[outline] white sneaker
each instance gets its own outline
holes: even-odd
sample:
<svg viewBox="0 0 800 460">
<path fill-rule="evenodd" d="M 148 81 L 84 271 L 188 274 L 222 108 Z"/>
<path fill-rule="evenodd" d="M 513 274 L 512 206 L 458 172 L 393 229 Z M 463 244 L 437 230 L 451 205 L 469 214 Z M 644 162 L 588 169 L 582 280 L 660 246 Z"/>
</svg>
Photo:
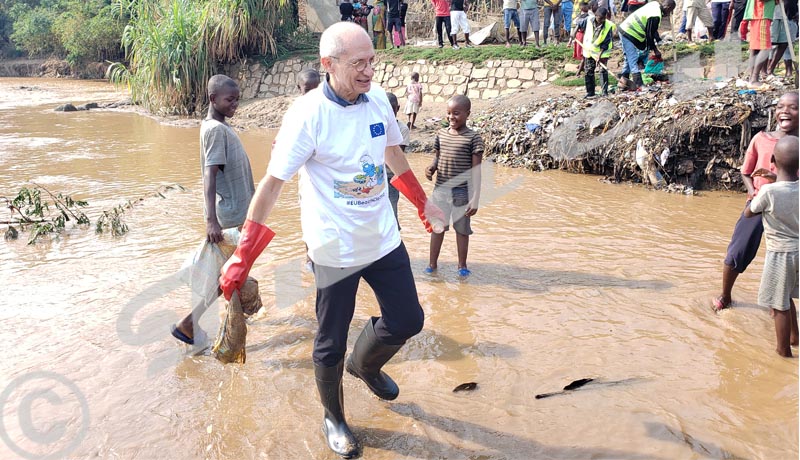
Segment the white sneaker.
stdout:
<svg viewBox="0 0 800 460">
<path fill-rule="evenodd" d="M 456 50 L 460 49 L 459 46 L 454 44 L 453 46 L 452 44 L 452 49 Z"/>
</svg>

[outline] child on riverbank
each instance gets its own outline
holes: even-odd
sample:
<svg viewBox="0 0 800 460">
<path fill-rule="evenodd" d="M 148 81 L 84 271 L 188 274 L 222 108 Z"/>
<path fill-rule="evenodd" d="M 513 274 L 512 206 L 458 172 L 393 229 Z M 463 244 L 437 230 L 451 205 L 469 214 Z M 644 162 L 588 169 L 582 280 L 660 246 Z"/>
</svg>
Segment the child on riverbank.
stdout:
<svg viewBox="0 0 800 460">
<path fill-rule="evenodd" d="M 751 201 L 758 193 L 762 185 L 768 182 L 763 176 L 754 176 L 753 172 L 761 168 L 775 171 L 770 162 L 776 142 L 787 135 L 798 136 L 798 93 L 794 91 L 785 94 L 779 99 L 775 112 L 778 128 L 772 132 L 759 132 L 752 139 L 745 155 L 745 159 L 740 169 L 743 181 L 747 189 L 747 201 L 745 208 L 749 207 Z M 735 226 L 723 265 L 722 284 L 722 293 L 712 300 L 713 309 L 717 312 L 732 305 L 732 290 L 738 276 L 745 271 L 757 254 L 763 232 L 762 220 L 760 214 L 748 218 L 743 211 Z"/>
<path fill-rule="evenodd" d="M 745 215 L 749 217 L 761 215 L 763 222 L 767 249 L 761 283 L 758 296 L 759 305 L 770 308 L 775 323 L 777 343 L 776 353 L 787 358 L 792 356 L 790 346 L 798 346 L 798 333 L 797 312 L 793 299 L 798 297 L 798 275 L 800 274 L 798 256 L 798 207 L 800 206 L 798 182 L 798 136 L 784 136 L 775 146 L 772 161 L 778 172 L 774 175 L 766 169 L 755 170 L 753 176 L 760 175 L 768 179 L 774 178 L 776 182 L 763 185 L 759 193 L 745 210 Z"/>
<path fill-rule="evenodd" d="M 225 120 L 235 115 L 239 103 L 240 91 L 237 82 L 224 75 L 214 75 L 208 80 L 207 89 L 210 103 L 207 116 L 201 124 L 200 135 L 201 156 L 200 161 L 203 182 L 204 210 L 207 242 L 219 247 L 224 257 L 217 259 L 221 264 L 204 277 L 213 280 L 214 286 L 201 288 L 204 293 L 194 304 L 193 311 L 171 329 L 173 337 L 197 349 L 205 346 L 195 333 L 194 327 L 207 308 L 212 305 L 220 293 L 217 282 L 220 270 L 235 248 L 230 245 L 220 245 L 223 241 L 223 230 L 240 228 L 245 221 L 250 201 L 255 191 L 250 162 L 237 134 Z M 194 276 L 192 291 L 198 293 Z"/>
<path fill-rule="evenodd" d="M 431 234 L 429 265 L 424 271 L 430 275 L 438 269 L 438 260 L 445 233 L 449 228 L 448 224 L 452 220 L 455 231 L 458 256 L 458 275 L 465 278 L 471 274 L 467 266 L 469 236 L 472 232 L 470 221 L 471 216 L 475 215 L 479 207 L 481 176 L 480 168 L 485 145 L 480 135 L 466 126 L 471 108 L 471 100 L 464 95 L 455 95 L 447 102 L 447 112 L 449 127 L 438 132 L 434 142 L 434 161 L 425 171 L 427 180 L 432 180 L 436 173 L 436 184 L 430 199 L 445 213 L 445 232 Z"/>
<path fill-rule="evenodd" d="M 408 121 L 407 125 L 409 129 L 416 129 L 415 123 L 416 121 L 417 115 L 422 105 L 422 92 L 423 90 L 422 85 L 419 81 L 419 75 L 417 72 L 413 72 L 410 77 L 411 81 L 406 89 L 407 102 L 406 103 L 405 112 L 408 117 Z"/>
<path fill-rule="evenodd" d="M 410 141 L 410 131 L 408 126 L 396 118 L 399 111 L 399 103 L 396 95 L 390 92 L 387 92 L 387 97 L 394 112 L 399 129 L 402 136 L 402 142 L 398 145 L 404 153 Z M 394 176 L 394 172 L 387 165 L 386 168 L 388 184 L 388 194 L 399 230 L 401 229 L 398 216 L 398 211 L 399 191 L 391 184 L 391 180 Z"/>
</svg>

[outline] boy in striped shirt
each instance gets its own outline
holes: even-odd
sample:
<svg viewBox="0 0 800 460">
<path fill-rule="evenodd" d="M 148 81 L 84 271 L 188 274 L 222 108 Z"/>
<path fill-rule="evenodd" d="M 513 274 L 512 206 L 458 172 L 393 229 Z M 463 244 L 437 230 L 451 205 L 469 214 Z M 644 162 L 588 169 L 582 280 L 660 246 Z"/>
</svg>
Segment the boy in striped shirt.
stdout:
<svg viewBox="0 0 800 460">
<path fill-rule="evenodd" d="M 466 126 L 471 108 L 471 100 L 464 95 L 455 95 L 448 101 L 447 112 L 449 127 L 438 132 L 434 142 L 434 162 L 425 170 L 426 178 L 431 181 L 436 173 L 436 183 L 431 200 L 444 211 L 446 224 L 452 220 L 456 235 L 458 258 L 458 274 L 462 277 L 470 276 L 466 261 L 468 252 L 469 236 L 472 232 L 469 218 L 477 213 L 479 204 L 481 177 L 480 166 L 485 146 L 480 135 Z M 444 232 L 431 234 L 429 265 L 424 271 L 430 275 L 438 269 L 438 259 L 444 238 Z M 445 232 L 449 229 L 449 225 L 444 225 Z"/>
</svg>

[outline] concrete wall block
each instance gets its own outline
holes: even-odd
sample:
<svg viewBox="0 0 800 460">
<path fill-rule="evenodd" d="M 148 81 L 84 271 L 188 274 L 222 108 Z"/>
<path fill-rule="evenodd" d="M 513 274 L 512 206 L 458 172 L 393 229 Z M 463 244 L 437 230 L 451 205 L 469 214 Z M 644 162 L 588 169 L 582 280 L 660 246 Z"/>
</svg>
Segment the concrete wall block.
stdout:
<svg viewBox="0 0 800 460">
<path fill-rule="evenodd" d="M 435 85 L 430 85 L 429 89 L 429 93 L 433 95 L 437 95 L 441 93 L 443 87 L 441 85 L 433 84 Z"/>
<path fill-rule="evenodd" d="M 540 60 L 535 60 L 534 62 L 533 60 L 532 67 L 534 69 L 543 69 L 544 67 L 544 61 Z"/>
<path fill-rule="evenodd" d="M 438 103 L 439 102 L 445 102 L 447 99 L 444 97 L 440 96 L 436 96 L 434 100 L 434 101 Z"/>
<path fill-rule="evenodd" d="M 500 92 L 498 90 L 494 89 L 486 89 L 483 93 L 483 98 L 486 99 L 494 98 L 498 96 L 499 96 Z"/>
<path fill-rule="evenodd" d="M 457 75 L 460 73 L 460 69 L 454 65 L 447 65 L 444 70 L 445 75 Z"/>
<path fill-rule="evenodd" d="M 480 99 L 480 91 L 476 89 L 471 89 L 469 90 L 468 91 L 467 96 L 471 99 Z"/>
<path fill-rule="evenodd" d="M 506 69 L 502 68 L 499 68 L 495 70 L 495 74 L 494 76 L 498 78 L 502 78 L 505 77 L 506 73 Z"/>
<path fill-rule="evenodd" d="M 509 94 L 513 94 L 519 91 L 516 89 L 514 89 L 508 88 L 501 91 L 501 94 L 505 95 Z"/>
<path fill-rule="evenodd" d="M 548 77 L 548 73 L 546 69 L 543 68 L 536 71 L 534 77 L 536 81 L 541 82 L 546 81 Z"/>
<path fill-rule="evenodd" d="M 510 79 L 507 83 L 507 87 L 510 88 L 518 88 L 520 87 L 522 83 L 520 80 L 516 79 Z"/>
<path fill-rule="evenodd" d="M 449 85 L 444 87 L 441 94 L 444 96 L 449 96 L 453 95 L 456 91 L 457 87 L 454 85 Z"/>
<path fill-rule="evenodd" d="M 462 75 L 455 75 L 450 78 L 451 82 L 452 82 L 458 85 L 465 83 L 467 81 L 467 77 Z"/>
<path fill-rule="evenodd" d="M 472 70 L 471 78 L 478 79 L 484 79 L 488 77 L 490 69 L 486 68 L 480 68 Z"/>
<path fill-rule="evenodd" d="M 445 85 L 449 83 L 451 78 L 447 75 L 437 75 L 435 74 L 430 76 L 430 80 L 428 81 L 432 82 L 430 83 L 437 82 L 440 84 Z"/>
<path fill-rule="evenodd" d="M 519 74 L 518 78 L 522 79 L 523 80 L 532 80 L 534 77 L 534 73 L 531 69 L 523 68 L 519 70 Z"/>
<path fill-rule="evenodd" d="M 506 74 L 504 75 L 508 78 L 517 78 L 519 74 L 519 72 L 517 68 L 508 68 L 510 69 L 506 69 Z"/>
<path fill-rule="evenodd" d="M 536 83 L 533 81 L 526 81 L 524 82 L 523 82 L 521 87 L 524 89 L 527 89 L 532 87 L 535 86 Z"/>
</svg>

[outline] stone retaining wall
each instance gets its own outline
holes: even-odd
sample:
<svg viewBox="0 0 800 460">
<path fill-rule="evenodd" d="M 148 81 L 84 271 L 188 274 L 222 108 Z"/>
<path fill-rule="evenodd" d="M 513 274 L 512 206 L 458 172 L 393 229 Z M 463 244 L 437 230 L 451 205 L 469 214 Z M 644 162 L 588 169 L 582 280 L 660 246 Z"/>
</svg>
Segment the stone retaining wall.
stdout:
<svg viewBox="0 0 800 460">
<path fill-rule="evenodd" d="M 401 98 L 405 97 L 405 91 L 412 72 L 420 73 L 420 81 L 424 86 L 424 102 L 443 102 L 454 94 L 465 94 L 472 99 L 491 99 L 499 96 L 517 92 L 556 78 L 555 74 L 549 73 L 542 60 L 528 61 L 499 60 L 487 61 L 482 65 L 474 65 L 470 63 L 445 63 L 421 60 L 395 64 L 387 61 L 376 65 L 374 81 Z M 297 94 L 296 83 L 296 75 L 302 70 L 308 68 L 320 69 L 319 60 L 307 61 L 296 58 L 275 63 L 268 69 L 262 63 L 245 61 L 227 70 L 228 74 L 235 77 L 240 83 L 243 99 L 264 98 Z"/>
</svg>

